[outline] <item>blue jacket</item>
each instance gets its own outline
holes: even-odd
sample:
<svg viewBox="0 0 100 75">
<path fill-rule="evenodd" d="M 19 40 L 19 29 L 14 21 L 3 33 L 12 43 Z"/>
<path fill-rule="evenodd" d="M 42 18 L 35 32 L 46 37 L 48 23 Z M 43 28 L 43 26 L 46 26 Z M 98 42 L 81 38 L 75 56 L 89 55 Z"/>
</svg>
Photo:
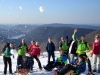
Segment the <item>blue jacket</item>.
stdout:
<svg viewBox="0 0 100 75">
<path fill-rule="evenodd" d="M 10 48 L 7 47 L 5 51 L 5 57 L 9 57 L 13 54 L 10 53 Z"/>
<path fill-rule="evenodd" d="M 67 60 L 67 56 L 65 55 L 61 56 L 57 57 L 58 58 L 54 61 L 56 62 L 60 62 L 66 64 L 68 64 Z"/>
<path fill-rule="evenodd" d="M 46 49 L 49 54 L 53 54 L 55 50 L 55 46 L 53 42 L 49 43 L 47 43 Z"/>
<path fill-rule="evenodd" d="M 84 59 L 82 62 L 77 62 L 77 59 L 75 59 L 69 64 L 75 65 L 76 63 L 75 70 L 78 74 L 79 74 L 85 71 L 86 69 L 86 63 Z"/>
</svg>

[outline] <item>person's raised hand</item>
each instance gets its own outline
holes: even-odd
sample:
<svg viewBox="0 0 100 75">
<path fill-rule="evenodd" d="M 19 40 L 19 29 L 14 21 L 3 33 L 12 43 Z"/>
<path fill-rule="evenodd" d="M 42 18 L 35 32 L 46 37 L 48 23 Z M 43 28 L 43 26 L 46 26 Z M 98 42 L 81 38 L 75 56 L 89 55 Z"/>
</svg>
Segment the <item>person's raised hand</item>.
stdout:
<svg viewBox="0 0 100 75">
<path fill-rule="evenodd" d="M 74 32 L 77 32 L 77 29 L 75 27 Z"/>
</svg>

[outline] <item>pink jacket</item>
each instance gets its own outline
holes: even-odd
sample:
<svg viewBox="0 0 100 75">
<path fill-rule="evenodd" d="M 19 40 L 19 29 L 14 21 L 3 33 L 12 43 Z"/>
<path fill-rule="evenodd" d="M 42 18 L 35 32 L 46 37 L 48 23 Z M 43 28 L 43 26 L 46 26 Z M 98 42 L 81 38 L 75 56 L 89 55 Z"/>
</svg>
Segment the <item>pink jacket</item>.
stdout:
<svg viewBox="0 0 100 75">
<path fill-rule="evenodd" d="M 39 56 L 40 54 L 40 50 L 39 46 L 34 45 L 33 48 L 32 52 L 30 53 L 33 55 Z"/>
</svg>

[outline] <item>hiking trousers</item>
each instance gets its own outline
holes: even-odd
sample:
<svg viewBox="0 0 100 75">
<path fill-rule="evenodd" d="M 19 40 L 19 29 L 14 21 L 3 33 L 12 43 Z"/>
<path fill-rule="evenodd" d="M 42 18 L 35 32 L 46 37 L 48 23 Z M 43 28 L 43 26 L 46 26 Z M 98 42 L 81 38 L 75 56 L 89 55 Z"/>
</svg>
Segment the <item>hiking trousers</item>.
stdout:
<svg viewBox="0 0 100 75">
<path fill-rule="evenodd" d="M 48 69 L 52 69 L 56 67 L 57 68 L 63 67 L 65 65 L 60 62 L 54 62 L 52 61 L 45 66 L 48 67 Z"/>
<path fill-rule="evenodd" d="M 58 70 L 58 75 L 65 75 L 68 71 L 72 70 L 75 71 L 75 67 L 70 64 L 68 64 L 64 66 L 63 69 L 62 68 L 59 72 Z"/>
<path fill-rule="evenodd" d="M 39 69 L 42 69 L 41 63 L 39 59 L 36 55 L 32 55 L 33 61 L 33 66 L 34 64 L 34 60 L 35 58 L 38 63 Z"/>
<path fill-rule="evenodd" d="M 7 62 L 9 65 L 9 73 L 12 73 L 12 62 L 10 57 L 7 57 L 3 56 L 4 66 L 4 74 L 7 74 L 7 65 L 8 67 Z"/>
<path fill-rule="evenodd" d="M 48 53 L 48 63 L 50 63 L 50 59 L 52 55 L 53 62 L 55 62 L 55 57 L 54 53 L 52 54 Z"/>
<path fill-rule="evenodd" d="M 20 61 L 22 60 L 22 56 L 20 55 L 18 55 L 17 60 L 17 65 L 19 62 Z"/>
<path fill-rule="evenodd" d="M 92 64 L 93 70 L 99 70 L 100 70 L 100 54 L 96 55 L 97 54 L 93 54 L 93 66 Z M 97 65 L 97 69 L 96 68 Z"/>
<path fill-rule="evenodd" d="M 74 60 L 75 55 L 70 53 L 69 54 L 69 62 L 72 62 L 73 58 Z"/>
</svg>

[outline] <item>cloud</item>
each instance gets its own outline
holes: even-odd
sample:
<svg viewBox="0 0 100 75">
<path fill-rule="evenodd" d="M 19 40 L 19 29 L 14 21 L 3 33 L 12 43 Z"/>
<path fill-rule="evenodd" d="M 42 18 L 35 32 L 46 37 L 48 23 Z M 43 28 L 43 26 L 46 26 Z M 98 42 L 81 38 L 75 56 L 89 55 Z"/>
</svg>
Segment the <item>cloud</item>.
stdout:
<svg viewBox="0 0 100 75">
<path fill-rule="evenodd" d="M 40 12 L 44 12 L 45 8 L 42 6 L 39 7 Z"/>
<path fill-rule="evenodd" d="M 19 8 L 21 11 L 23 9 L 21 5 Z"/>
</svg>

